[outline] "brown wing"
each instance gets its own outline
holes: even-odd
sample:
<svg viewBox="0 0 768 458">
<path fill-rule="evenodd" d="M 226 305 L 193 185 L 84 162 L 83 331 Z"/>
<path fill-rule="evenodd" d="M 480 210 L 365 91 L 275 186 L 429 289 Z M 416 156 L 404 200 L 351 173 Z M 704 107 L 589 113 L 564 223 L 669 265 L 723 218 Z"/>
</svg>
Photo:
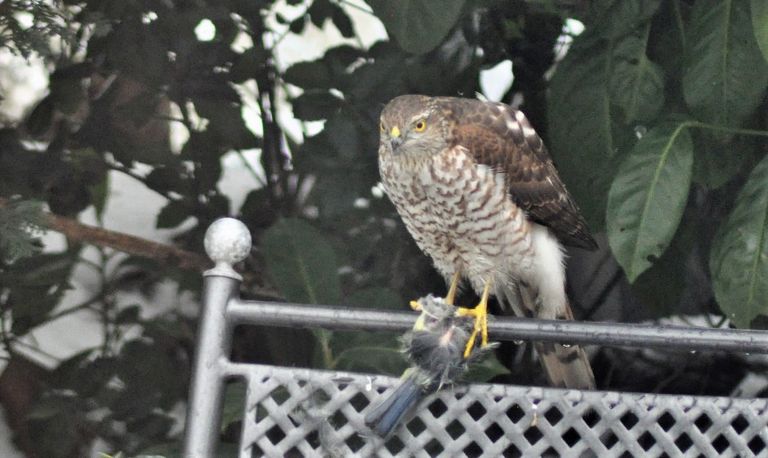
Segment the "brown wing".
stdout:
<svg viewBox="0 0 768 458">
<path fill-rule="evenodd" d="M 563 243 L 590 250 L 596 249 L 597 245 L 575 203 L 563 184 L 541 139 L 521 112 L 503 104 L 466 99 L 443 99 L 442 105 L 446 116 L 453 117 L 452 143 L 466 147 L 479 163 L 503 171 L 506 175 L 511 197 L 516 204 L 525 210 L 531 219 L 550 228 Z"/>
</svg>

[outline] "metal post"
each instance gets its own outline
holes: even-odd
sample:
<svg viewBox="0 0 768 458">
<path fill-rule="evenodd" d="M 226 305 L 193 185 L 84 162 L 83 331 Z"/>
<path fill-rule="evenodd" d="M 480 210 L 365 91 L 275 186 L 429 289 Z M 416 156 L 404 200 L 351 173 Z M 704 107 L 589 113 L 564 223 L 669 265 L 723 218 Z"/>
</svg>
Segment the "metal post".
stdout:
<svg viewBox="0 0 768 458">
<path fill-rule="evenodd" d="M 199 325 L 187 413 L 183 452 L 185 457 L 204 458 L 216 456 L 221 418 L 223 390 L 229 353 L 231 348 L 231 322 L 227 316 L 227 308 L 230 300 L 237 296 L 241 278 L 232 268 L 232 264 L 241 260 L 248 254 L 251 244 L 250 235 L 243 224 L 233 219 L 226 218 L 214 222 L 206 233 L 205 245 L 208 255 L 216 262 L 216 266 L 205 273 L 202 307 L 199 319 Z"/>
<path fill-rule="evenodd" d="M 204 296 L 197 334 L 196 353 L 193 367 L 184 444 L 184 457 L 214 457 L 219 434 L 224 377 L 223 368 L 229 354 L 231 341 L 229 325 L 225 315 L 225 311 L 228 301 L 237 290 L 239 283 L 236 279 L 219 276 L 209 276 L 205 278 Z"/>
</svg>

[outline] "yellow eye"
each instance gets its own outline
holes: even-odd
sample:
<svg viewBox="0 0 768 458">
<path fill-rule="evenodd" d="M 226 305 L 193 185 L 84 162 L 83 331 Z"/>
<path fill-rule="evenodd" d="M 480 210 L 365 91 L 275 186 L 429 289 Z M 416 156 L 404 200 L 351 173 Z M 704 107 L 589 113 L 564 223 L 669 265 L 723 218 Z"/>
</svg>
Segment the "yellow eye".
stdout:
<svg viewBox="0 0 768 458">
<path fill-rule="evenodd" d="M 386 129 L 383 122 L 381 122 L 380 125 L 380 131 L 381 133 L 385 133 L 386 131 Z"/>
<path fill-rule="evenodd" d="M 423 120 L 418 120 L 414 125 L 414 130 L 417 132 L 423 132 L 426 128 L 426 122 Z"/>
</svg>

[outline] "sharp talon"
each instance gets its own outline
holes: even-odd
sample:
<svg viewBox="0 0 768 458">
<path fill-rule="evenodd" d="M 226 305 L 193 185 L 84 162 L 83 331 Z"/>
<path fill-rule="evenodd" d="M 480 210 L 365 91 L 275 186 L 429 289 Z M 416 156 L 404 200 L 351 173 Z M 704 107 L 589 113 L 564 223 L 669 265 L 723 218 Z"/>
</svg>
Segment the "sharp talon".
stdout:
<svg viewBox="0 0 768 458">
<path fill-rule="evenodd" d="M 416 311 L 420 311 L 422 310 L 422 306 L 420 302 L 417 300 L 411 300 L 409 304 L 412 310 Z"/>
<path fill-rule="evenodd" d="M 458 270 L 452 276 L 451 281 L 448 292 L 445 299 L 445 303 L 449 305 L 454 305 L 455 302 L 455 298 L 460 277 Z"/>
</svg>

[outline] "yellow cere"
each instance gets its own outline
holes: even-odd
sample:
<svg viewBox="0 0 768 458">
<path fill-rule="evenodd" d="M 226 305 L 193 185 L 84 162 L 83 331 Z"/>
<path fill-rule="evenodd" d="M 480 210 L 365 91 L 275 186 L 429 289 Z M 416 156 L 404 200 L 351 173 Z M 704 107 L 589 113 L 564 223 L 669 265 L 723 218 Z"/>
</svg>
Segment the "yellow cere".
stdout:
<svg viewBox="0 0 768 458">
<path fill-rule="evenodd" d="M 400 131 L 398 127 L 397 126 L 393 126 L 391 130 L 391 137 L 396 138 L 400 136 Z"/>
</svg>

